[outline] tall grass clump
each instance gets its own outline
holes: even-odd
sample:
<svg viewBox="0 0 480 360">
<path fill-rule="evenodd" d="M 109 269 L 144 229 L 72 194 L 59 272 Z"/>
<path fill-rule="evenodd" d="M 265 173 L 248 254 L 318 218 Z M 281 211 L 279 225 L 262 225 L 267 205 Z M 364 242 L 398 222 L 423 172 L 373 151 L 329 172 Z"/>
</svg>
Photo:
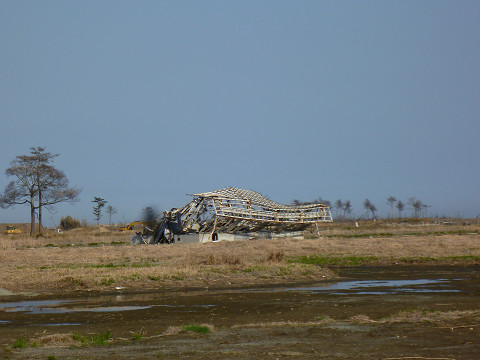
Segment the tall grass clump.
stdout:
<svg viewBox="0 0 480 360">
<path fill-rule="evenodd" d="M 285 255 L 283 250 L 271 250 L 267 256 L 267 261 L 272 262 L 281 262 L 285 259 L 284 258 Z"/>
<path fill-rule="evenodd" d="M 232 254 L 228 254 L 224 253 L 218 254 L 210 253 L 206 261 L 203 262 L 203 264 L 208 265 L 242 265 L 244 264 L 244 260 L 240 256 Z"/>
</svg>

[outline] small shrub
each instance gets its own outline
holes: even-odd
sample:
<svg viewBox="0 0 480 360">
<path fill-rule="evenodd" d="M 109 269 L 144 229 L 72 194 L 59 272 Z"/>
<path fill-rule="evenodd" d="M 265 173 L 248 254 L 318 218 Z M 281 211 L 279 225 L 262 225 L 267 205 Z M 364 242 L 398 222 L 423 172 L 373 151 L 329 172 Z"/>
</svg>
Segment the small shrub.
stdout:
<svg viewBox="0 0 480 360">
<path fill-rule="evenodd" d="M 67 217 L 62 217 L 60 221 L 60 228 L 63 230 L 70 230 L 72 229 L 81 227 L 81 224 L 79 220 L 71 217 L 72 216 L 65 216 Z"/>
</svg>

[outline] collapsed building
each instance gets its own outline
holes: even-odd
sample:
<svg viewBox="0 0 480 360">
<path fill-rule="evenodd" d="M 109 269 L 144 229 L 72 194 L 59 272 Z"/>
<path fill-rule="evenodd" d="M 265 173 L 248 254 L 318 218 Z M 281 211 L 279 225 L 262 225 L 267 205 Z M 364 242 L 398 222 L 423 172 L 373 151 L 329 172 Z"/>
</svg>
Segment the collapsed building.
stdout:
<svg viewBox="0 0 480 360">
<path fill-rule="evenodd" d="M 205 242 L 225 240 L 236 240 L 254 238 L 303 237 L 303 231 L 310 226 L 316 226 L 321 222 L 332 222 L 330 207 L 324 204 L 283 205 L 273 201 L 255 191 L 229 187 L 222 189 L 205 193 L 191 194 L 194 198 L 188 204 L 181 208 L 164 212 L 154 229 L 145 227 L 143 231 L 131 237 L 131 244 L 156 244 L 178 242 Z"/>
</svg>

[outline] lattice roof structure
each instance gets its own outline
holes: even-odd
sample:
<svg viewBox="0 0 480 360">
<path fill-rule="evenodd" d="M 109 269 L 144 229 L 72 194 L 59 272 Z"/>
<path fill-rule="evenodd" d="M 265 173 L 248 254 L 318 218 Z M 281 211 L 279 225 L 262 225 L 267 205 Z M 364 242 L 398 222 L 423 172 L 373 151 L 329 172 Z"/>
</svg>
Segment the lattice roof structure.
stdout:
<svg viewBox="0 0 480 360">
<path fill-rule="evenodd" d="M 192 194 L 193 200 L 183 208 L 172 211 L 171 215 L 181 221 L 184 232 L 195 231 L 206 233 L 223 232 L 233 233 L 240 232 L 252 232 L 266 230 L 279 232 L 286 230 L 302 230 L 313 224 L 320 222 L 331 222 L 332 218 L 329 206 L 324 204 L 292 205 L 283 205 L 273 201 L 254 191 L 228 187 L 218 190 L 204 193 Z"/>
</svg>

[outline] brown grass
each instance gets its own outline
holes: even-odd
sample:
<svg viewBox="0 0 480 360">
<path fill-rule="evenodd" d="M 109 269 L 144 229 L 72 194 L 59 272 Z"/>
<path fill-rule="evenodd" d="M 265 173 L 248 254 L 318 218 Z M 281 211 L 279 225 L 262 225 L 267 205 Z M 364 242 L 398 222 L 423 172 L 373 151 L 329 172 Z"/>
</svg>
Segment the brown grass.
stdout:
<svg viewBox="0 0 480 360">
<path fill-rule="evenodd" d="M 314 265 L 291 263 L 291 259 L 302 256 L 363 256 L 376 257 L 379 264 L 418 262 L 420 258 L 427 258 L 445 263 L 447 257 L 471 256 L 474 263 L 480 256 L 480 224 L 437 225 L 433 224 L 423 225 L 397 224 L 393 231 L 397 234 L 393 237 L 388 229 L 395 226 L 387 223 L 375 228 L 372 236 L 351 237 L 352 232 L 359 234 L 362 229 L 342 229 L 346 224 L 334 224 L 325 231 L 335 232 L 335 236 L 328 237 L 324 234 L 320 237 L 304 239 L 255 240 L 198 244 L 184 244 L 141 246 L 129 246 L 129 234 L 101 229 L 85 231 L 78 230 L 37 239 L 22 235 L 14 237 L 1 235 L 0 240 L 0 270 L 2 274 L 2 288 L 15 292 L 64 293 L 89 290 L 112 291 L 117 287 L 134 290 L 145 289 L 195 287 L 231 287 L 318 280 L 333 277 L 334 273 L 328 269 Z M 411 226 L 429 226 L 424 236 L 411 235 Z M 430 230 L 436 226 L 445 226 L 451 230 L 445 233 Z M 371 226 L 362 230 L 373 231 Z"/>
<path fill-rule="evenodd" d="M 450 324 L 455 321 L 468 319 L 477 325 L 480 318 L 480 310 L 470 310 L 438 311 L 430 311 L 418 309 L 413 309 L 411 310 L 405 310 L 386 318 L 378 320 L 372 320 L 366 315 L 361 314 L 356 315 L 349 319 L 351 322 L 358 323 L 379 323 L 383 324 L 388 323 L 422 323 L 429 322 L 433 323 Z"/>
<path fill-rule="evenodd" d="M 47 231 L 44 235 L 35 237 L 29 236 L 27 231 L 21 234 L 4 235 L 3 232 L 0 236 L 0 250 L 45 247 L 51 245 L 59 247 L 76 246 L 87 246 L 90 244 L 110 244 L 113 242 L 123 242 L 128 245 L 131 233 L 114 231 L 110 230 L 105 227 L 94 227 L 85 229 L 83 228 L 74 229 L 64 233 L 56 233 L 52 231 Z"/>
<path fill-rule="evenodd" d="M 40 346 L 54 347 L 65 346 L 71 346 L 78 345 L 81 343 L 78 341 L 74 340 L 74 338 L 72 334 L 50 334 L 52 335 L 47 335 L 41 336 L 33 340 L 37 342 Z"/>
<path fill-rule="evenodd" d="M 274 327 L 278 327 L 282 328 L 289 327 L 294 327 L 317 326 L 322 326 L 326 325 L 335 321 L 335 320 L 327 316 L 326 316 L 321 319 L 316 320 L 312 321 L 301 322 L 297 321 L 276 321 L 268 322 L 252 323 L 236 325 L 232 326 L 232 328 L 255 328 L 262 327 L 260 328 Z"/>
<path fill-rule="evenodd" d="M 467 320 L 474 324 L 469 326 L 477 326 L 480 319 L 480 311 L 477 310 L 447 311 L 404 310 L 387 318 L 376 320 L 371 319 L 368 315 L 360 314 L 353 316 L 345 321 L 357 324 L 381 324 L 404 323 L 433 323 L 439 325 L 455 324 L 459 320 L 463 321 Z M 251 323 L 231 326 L 232 328 L 283 327 L 314 326 L 324 326 L 338 321 L 343 322 L 346 320 L 337 320 L 327 316 L 313 321 L 298 322 L 294 321 L 269 322 Z"/>
</svg>

